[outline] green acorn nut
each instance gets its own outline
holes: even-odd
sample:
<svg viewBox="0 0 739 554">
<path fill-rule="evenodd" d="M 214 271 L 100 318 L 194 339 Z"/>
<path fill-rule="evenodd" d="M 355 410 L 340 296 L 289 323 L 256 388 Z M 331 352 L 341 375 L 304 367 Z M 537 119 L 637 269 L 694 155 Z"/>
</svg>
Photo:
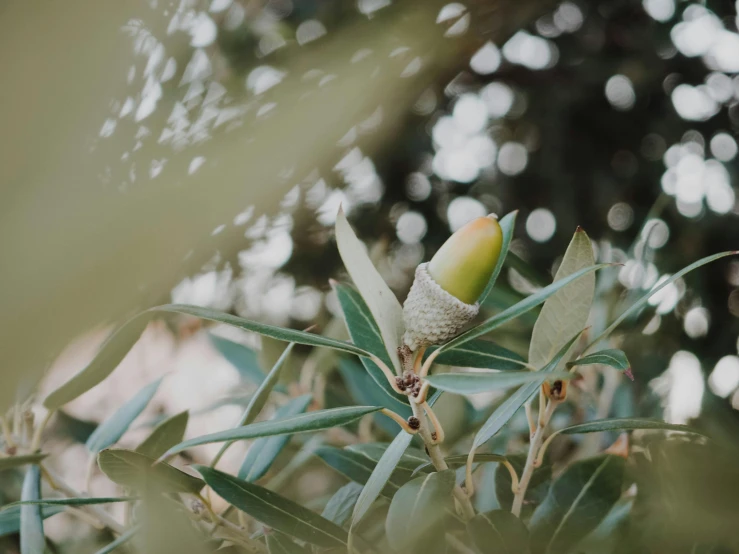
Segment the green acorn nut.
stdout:
<svg viewBox="0 0 739 554">
<path fill-rule="evenodd" d="M 420 264 L 416 270 L 415 279 L 403 308 L 406 331 L 403 338 L 404 343 L 412 352 L 423 346 L 442 343 L 455 336 L 468 321 L 475 317 L 480 308 L 476 303 L 490 279 L 499 259 L 504 235 L 496 218 L 493 214 L 471 221 L 453 234 L 443 245 L 428 264 Z"/>
</svg>

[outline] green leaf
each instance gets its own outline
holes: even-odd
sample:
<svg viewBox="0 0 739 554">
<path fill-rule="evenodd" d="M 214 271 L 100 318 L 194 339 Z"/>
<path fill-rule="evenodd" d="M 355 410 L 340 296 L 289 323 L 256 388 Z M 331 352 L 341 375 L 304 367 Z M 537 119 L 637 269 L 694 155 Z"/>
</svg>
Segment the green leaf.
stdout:
<svg viewBox="0 0 739 554">
<path fill-rule="evenodd" d="M 525 384 L 540 384 L 548 380 L 562 380 L 571 379 L 574 375 L 567 372 L 546 373 L 527 371 L 507 372 L 446 373 L 433 375 L 427 378 L 431 385 L 441 390 L 457 394 L 469 395 L 509 388 Z"/>
<path fill-rule="evenodd" d="M 354 482 L 364 485 L 368 482 L 378 462 L 359 452 L 327 446 L 316 448 L 315 455 L 330 467 Z M 394 493 L 412 477 L 412 472 L 406 468 L 396 467 L 387 480 L 386 484 L 379 493 L 388 498 L 392 497 Z"/>
<path fill-rule="evenodd" d="M 562 554 L 570 552 L 571 548 L 600 524 L 620 497 L 625 461 L 622 457 L 606 455 L 577 462 L 569 466 L 565 471 L 553 484 L 545 500 L 535 511 L 530 524 L 533 548 L 536 553 L 549 554 Z"/>
<path fill-rule="evenodd" d="M 14 534 L 19 532 L 21 525 L 21 506 L 15 506 L 6 510 L 0 511 L 0 537 Z M 63 506 L 50 506 L 41 508 L 41 517 L 45 519 L 66 510 Z"/>
<path fill-rule="evenodd" d="M 335 227 L 337 246 L 343 262 L 354 283 L 365 301 L 379 328 L 383 343 L 394 368 L 398 374 L 401 368 L 398 356 L 398 350 L 404 330 L 402 310 L 401 304 L 382 278 L 367 254 L 365 246 L 356 236 L 348 222 L 342 208 L 337 215 Z"/>
<path fill-rule="evenodd" d="M 279 378 L 282 369 L 294 346 L 294 343 L 290 343 L 284 350 L 277 360 L 267 376 L 252 396 L 238 423 L 239 426 L 245 426 L 253 422 L 262 410 Z M 215 457 L 211 465 L 215 466 L 220 459 L 233 442 L 228 440 L 221 448 Z"/>
<path fill-rule="evenodd" d="M 276 531 L 272 531 L 266 535 L 266 541 L 268 552 L 270 554 L 311 554 L 312 551 L 308 548 L 299 545 L 285 535 Z"/>
<path fill-rule="evenodd" d="M 253 483 L 265 475 L 277 457 L 290 439 L 290 435 L 279 435 L 279 436 L 260 438 L 251 445 L 238 474 L 239 478 Z M 308 394 L 293 399 L 276 410 L 273 421 L 298 415 L 304 413 L 312 400 L 312 395 Z"/>
<path fill-rule="evenodd" d="M 546 460 L 542 466 L 534 469 L 524 499 L 523 512 L 524 516 L 530 515 L 534 510 L 545 498 L 550 488 L 552 477 L 552 467 Z M 496 497 L 501 509 L 510 511 L 514 500 L 511 477 L 507 468 L 500 466 L 496 467 L 494 479 Z M 508 459 L 518 475 L 522 475 L 526 460 L 526 455 L 522 454 L 509 455 Z"/>
<path fill-rule="evenodd" d="M 480 429 L 476 435 L 473 442 L 472 451 L 486 442 L 496 434 L 526 402 L 530 398 L 539 390 L 540 382 L 534 382 L 523 385 L 512 394 L 493 412 Z M 558 365 L 570 348 L 579 337 L 582 331 L 580 331 L 568 341 L 539 373 L 551 373 Z"/>
<path fill-rule="evenodd" d="M 94 358 L 84 369 L 51 393 L 44 399 L 43 404 L 48 410 L 53 411 L 83 394 L 107 378 L 120 363 L 140 337 L 147 326 L 153 315 L 145 313 L 140 314 L 129 320 L 119 327 L 107 338 Z"/>
<path fill-rule="evenodd" d="M 305 332 L 259 323 L 215 310 L 196 306 L 170 304 L 151 308 L 128 321 L 120 327 L 107 339 L 94 359 L 81 371 L 46 397 L 43 403 L 48 410 L 55 410 L 86 392 L 107 378 L 137 341 L 151 318 L 158 312 L 188 315 L 233 326 L 241 329 L 258 333 L 279 340 L 312 346 L 321 346 L 360 356 L 367 356 L 369 353 L 347 342 Z"/>
<path fill-rule="evenodd" d="M 598 264 L 578 271 L 562 279 L 555 282 L 527 297 L 513 306 L 488 319 L 479 325 L 463 333 L 440 347 L 442 351 L 450 350 L 488 333 L 493 330 L 538 306 L 561 289 L 574 281 L 599 269 L 609 266 L 613 264 Z"/>
<path fill-rule="evenodd" d="M 360 453 L 372 460 L 376 463 L 380 460 L 391 443 L 359 443 L 346 446 L 346 449 L 351 451 Z M 420 465 L 429 462 L 429 457 L 422 450 L 412 447 L 410 447 L 405 450 L 397 464 L 397 467 L 412 471 Z"/>
<path fill-rule="evenodd" d="M 260 422 L 245 426 L 197 437 L 183 442 L 169 449 L 160 459 L 164 459 L 194 446 L 213 443 L 299 433 L 314 431 L 345 425 L 357 420 L 367 414 L 375 412 L 381 409 L 380 407 L 366 406 L 358 406 L 354 407 L 345 407 L 316 411 L 291 417 Z"/>
<path fill-rule="evenodd" d="M 87 448 L 91 453 L 96 453 L 108 447 L 117 442 L 128 429 L 131 424 L 141 413 L 146 407 L 156 392 L 162 380 L 162 377 L 141 389 L 138 393 L 121 407 L 111 416 L 98 426 L 95 431 L 91 434 L 86 443 Z"/>
<path fill-rule="evenodd" d="M 366 304 L 358 292 L 348 285 L 332 282 L 333 286 L 342 309 L 346 326 L 350 336 L 354 344 L 378 356 L 389 368 L 393 368 L 393 363 L 389 357 L 384 345 L 380 331 Z M 395 405 L 407 405 L 407 397 L 400 395 L 394 391 L 388 382 L 386 376 L 374 361 L 362 356 L 361 363 L 380 389 L 395 400 Z"/>
<path fill-rule="evenodd" d="M 529 531 L 521 520 L 506 510 L 494 510 L 483 514 L 478 514 L 468 522 L 468 533 L 478 552 L 482 554 L 523 554 L 528 553 Z"/>
<path fill-rule="evenodd" d="M 352 516 L 352 527 L 358 523 L 384 489 L 396 468 L 400 459 L 412 440 L 414 436 L 401 430 L 384 452 L 375 467 L 366 483 L 354 508 Z"/>
<path fill-rule="evenodd" d="M 0 471 L 16 468 L 31 463 L 38 463 L 49 455 L 46 453 L 36 453 L 34 454 L 29 454 L 0 458 Z"/>
<path fill-rule="evenodd" d="M 293 537 L 321 547 L 345 546 L 348 534 L 339 526 L 304 507 L 270 490 L 234 477 L 203 465 L 195 465 L 194 468 L 200 473 L 207 484 L 222 498 L 239 509 L 266 525 Z"/>
<path fill-rule="evenodd" d="M 503 237 L 500 254 L 496 265 L 490 279 L 478 301 L 482 305 L 494 287 L 500 273 L 507 257 L 515 228 L 515 224 L 518 211 L 513 211 L 499 220 L 499 224 L 502 231 Z"/>
<path fill-rule="evenodd" d="M 584 538 L 576 547 L 578 552 L 593 554 L 611 554 L 616 548 L 619 542 L 622 540 L 624 528 L 628 523 L 634 502 L 634 498 L 621 498 L 613 507 L 608 514 L 595 529 Z"/>
<path fill-rule="evenodd" d="M 567 367 L 582 365 L 586 365 L 599 364 L 606 365 L 625 372 L 630 370 L 630 365 L 625 353 L 621 350 L 617 349 L 606 349 L 590 354 L 568 363 Z"/>
<path fill-rule="evenodd" d="M 475 456 L 475 463 L 498 462 L 503 462 L 509 460 L 506 456 L 490 453 L 483 453 Z M 445 462 L 450 469 L 456 469 L 465 466 L 469 455 L 465 454 L 463 455 L 456 455 L 445 458 Z M 427 462 L 413 470 L 415 474 L 433 466 L 431 462 Z"/>
<path fill-rule="evenodd" d="M 349 518 L 358 499 L 363 487 L 358 482 L 349 482 L 336 491 L 324 508 L 321 516 L 340 526 L 342 526 Z"/>
<path fill-rule="evenodd" d="M 451 469 L 445 471 L 419 476 L 406 484 L 396 493 L 391 502 L 386 521 L 386 531 L 388 542 L 395 552 L 421 552 L 436 551 L 439 544 L 443 544 L 445 531 L 443 521 L 446 516 L 446 509 L 452 506 L 452 491 L 455 485 L 455 474 Z"/>
<path fill-rule="evenodd" d="M 136 449 L 135 451 L 155 459 L 156 459 L 173 446 L 183 440 L 184 434 L 188 423 L 189 417 L 188 411 L 184 411 L 161 422 L 150 434 Z"/>
<path fill-rule="evenodd" d="M 443 351 L 435 360 L 436 363 L 451 366 L 490 369 L 503 370 L 521 370 L 527 367 L 526 361 L 520 355 L 493 342 L 479 339 L 475 339 L 450 350 Z M 424 356 L 426 357 L 439 347 L 430 347 Z"/>
<path fill-rule="evenodd" d="M 606 431 L 651 430 L 678 431 L 706 436 L 703 432 L 685 425 L 667 423 L 663 421 L 644 418 L 612 418 L 608 419 L 603 419 L 575 425 L 568 427 L 557 432 L 563 434 L 579 434 Z"/>
<path fill-rule="evenodd" d="M 45 542 L 42 513 L 40 505 L 25 504 L 20 507 L 20 548 L 21 554 L 36 554 L 43 553 L 45 549 Z M 21 495 L 21 500 L 27 502 L 38 500 L 40 497 L 41 484 L 40 479 L 40 467 L 37 465 L 32 465 L 28 467 L 23 483 Z"/>
<path fill-rule="evenodd" d="M 17 501 L 2 507 L 0 510 L 4 511 L 15 506 L 26 505 L 72 506 L 89 505 L 135 501 L 138 497 L 95 497 L 79 498 L 75 497 L 73 498 L 51 498 Z"/>
<path fill-rule="evenodd" d="M 101 549 L 94 554 L 108 554 L 116 549 L 126 543 L 134 537 L 139 530 L 138 525 L 129 529 L 121 535 L 116 539 Z"/>
<path fill-rule="evenodd" d="M 534 327 L 530 344 L 528 362 L 535 367 L 541 367 L 558 351 L 567 339 L 587 325 L 595 289 L 595 273 L 590 273 L 563 287 L 545 301 Z M 578 227 L 565 253 L 555 277 L 554 284 L 582 269 L 593 266 L 595 262 L 592 244 L 586 233 Z"/>
<path fill-rule="evenodd" d="M 215 349 L 230 363 L 235 367 L 241 376 L 247 378 L 255 384 L 260 385 L 264 379 L 265 375 L 259 364 L 257 355 L 255 351 L 242 344 L 229 340 L 211 333 L 209 337 Z"/>
<path fill-rule="evenodd" d="M 105 449 L 98 454 L 98 464 L 102 472 L 110 479 L 117 484 L 137 490 L 147 490 L 153 488 L 165 492 L 198 493 L 204 485 L 202 480 L 186 473 L 164 462 L 157 462 L 152 458 L 138 452 L 122 449 Z"/>
<path fill-rule="evenodd" d="M 739 254 L 739 251 L 727 251 L 703 258 L 689 265 L 658 284 L 641 297 L 628 308 L 610 325 L 599 335 L 593 339 L 591 343 L 586 347 L 585 352 L 586 352 L 600 341 L 606 337 L 627 318 L 647 303 L 650 298 L 660 290 L 692 271 L 709 263 L 728 256 Z"/>
</svg>

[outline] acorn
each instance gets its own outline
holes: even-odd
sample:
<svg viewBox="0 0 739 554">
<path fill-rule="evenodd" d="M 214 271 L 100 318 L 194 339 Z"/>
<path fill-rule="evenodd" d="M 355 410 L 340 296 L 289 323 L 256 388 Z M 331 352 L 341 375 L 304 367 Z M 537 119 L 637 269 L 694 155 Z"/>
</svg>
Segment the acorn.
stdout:
<svg viewBox="0 0 739 554">
<path fill-rule="evenodd" d="M 502 249 L 503 233 L 496 216 L 491 214 L 473 220 L 454 233 L 441 247 L 429 263 L 420 264 L 416 269 L 414 282 L 403 307 L 403 316 L 406 330 L 403 339 L 404 346 L 413 351 L 425 346 L 443 343 L 457 335 L 462 328 L 477 315 L 479 308 L 477 301 L 487 285 L 497 264 Z"/>
</svg>

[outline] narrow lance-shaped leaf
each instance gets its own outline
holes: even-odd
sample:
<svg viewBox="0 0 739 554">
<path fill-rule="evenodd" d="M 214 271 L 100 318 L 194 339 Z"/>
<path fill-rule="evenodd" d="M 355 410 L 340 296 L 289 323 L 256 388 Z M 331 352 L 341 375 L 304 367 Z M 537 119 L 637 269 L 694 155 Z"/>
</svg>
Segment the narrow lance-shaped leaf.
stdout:
<svg viewBox="0 0 739 554">
<path fill-rule="evenodd" d="M 336 491 L 324 508 L 321 516 L 341 526 L 349 519 L 363 487 L 359 484 L 355 482 L 349 482 Z"/>
<path fill-rule="evenodd" d="M 632 314 L 638 310 L 647 303 L 650 298 L 660 290 L 692 271 L 709 263 L 728 256 L 739 254 L 739 251 L 727 251 L 705 257 L 687 266 L 663 281 L 659 283 L 641 297 L 628 308 L 610 325 L 599 335 L 593 339 L 591 343 L 585 348 L 584 353 L 586 353 L 594 346 L 609 335 L 619 325 Z"/>
<path fill-rule="evenodd" d="M 547 286 L 500 313 L 488 319 L 479 325 L 463 333 L 442 346 L 439 350 L 444 351 L 450 350 L 488 333 L 500 326 L 543 303 L 549 297 L 570 283 L 596 270 L 613 265 L 611 264 L 598 264 L 578 271 L 566 277 Z"/>
<path fill-rule="evenodd" d="M 110 479 L 117 484 L 139 491 L 149 492 L 155 490 L 166 492 L 198 493 L 204 485 L 202 480 L 186 473 L 164 462 L 157 462 L 153 459 L 143 454 L 134 451 L 122 449 L 107 449 L 98 454 L 98 464 L 102 472 Z"/>
<path fill-rule="evenodd" d="M 73 497 L 71 498 L 43 498 L 32 500 L 25 500 L 14 502 L 0 508 L 0 510 L 4 511 L 13 507 L 22 505 L 55 506 L 77 506 L 126 502 L 137 500 L 137 497 Z"/>
<path fill-rule="evenodd" d="M 16 468 L 31 463 L 38 463 L 49 455 L 46 453 L 37 453 L 33 454 L 27 454 L 2 458 L 0 458 L 0 471 Z"/>
<path fill-rule="evenodd" d="M 159 457 L 170 448 L 183 440 L 189 417 L 188 411 L 184 411 L 165 420 L 159 424 L 141 444 L 136 448 L 136 452 L 140 453 L 155 459 Z"/>
<path fill-rule="evenodd" d="M 490 279 L 478 301 L 482 305 L 487 297 L 493 289 L 507 257 L 515 228 L 515 224 L 518 211 L 513 211 L 499 220 L 499 224 L 503 234 L 501 249 L 498 260 Z"/>
<path fill-rule="evenodd" d="M 435 358 L 435 362 L 439 364 L 463 367 L 503 370 L 516 370 L 525 369 L 528 365 L 520 355 L 493 342 L 485 340 L 476 339 L 454 348 L 443 352 Z M 425 357 L 433 353 L 439 347 L 430 347 L 426 352 Z"/>
<path fill-rule="evenodd" d="M 340 283 L 331 282 L 336 293 L 344 315 L 344 320 L 351 339 L 355 345 L 377 355 L 390 369 L 394 366 L 387 353 L 379 328 L 366 304 L 360 294 L 351 287 Z M 394 391 L 388 382 L 386 376 L 373 360 L 366 357 L 361 357 L 361 363 L 380 389 L 395 400 L 397 404 L 407 405 L 407 397 L 400 395 Z"/>
<path fill-rule="evenodd" d="M 567 367 L 586 365 L 600 364 L 609 366 L 626 373 L 633 379 L 630 373 L 630 365 L 625 353 L 621 350 L 617 349 L 605 349 L 582 357 L 567 364 Z"/>
<path fill-rule="evenodd" d="M 662 421 L 643 418 L 613 418 L 611 419 L 603 419 L 575 425 L 563 429 L 557 432 L 563 434 L 578 434 L 608 431 L 649 430 L 655 430 L 676 431 L 701 435 L 705 436 L 703 432 L 685 425 L 676 424 L 672 424 Z"/>
<path fill-rule="evenodd" d="M 342 208 L 340 208 L 336 220 L 336 239 L 339 252 L 343 262 L 354 283 L 365 301 L 379 328 L 388 355 L 397 373 L 401 369 L 397 351 L 404 329 L 401 305 L 394 294 L 386 284 L 368 256 L 364 245 L 356 236 L 348 222 Z"/>
<path fill-rule="evenodd" d="M 528 362 L 535 367 L 540 367 L 547 363 L 567 339 L 587 325 L 595 289 L 595 273 L 589 273 L 563 287 L 546 300 L 534 326 L 530 343 Z M 585 232 L 578 227 L 565 253 L 554 279 L 555 283 L 580 270 L 594 265 L 595 261 L 591 241 Z"/>
<path fill-rule="evenodd" d="M 294 343 L 290 343 L 283 351 L 266 377 L 257 390 L 252 396 L 238 423 L 239 426 L 244 426 L 253 422 L 259 414 L 268 400 L 273 388 L 277 383 L 282 369 L 294 346 Z M 222 456 L 232 443 L 232 441 L 228 441 L 221 448 L 210 465 L 215 466 Z"/>
<path fill-rule="evenodd" d="M 403 454 L 410 444 L 413 437 L 414 436 L 404 431 L 400 431 L 393 441 L 384 452 L 366 483 L 354 508 L 352 519 L 352 528 L 360 521 L 383 490 L 394 471 Z"/>
<path fill-rule="evenodd" d="M 114 370 L 126 354 L 135 344 L 153 315 L 159 312 L 188 315 L 233 326 L 241 329 L 258 333 L 279 340 L 312 346 L 321 346 L 360 356 L 366 356 L 370 354 L 350 343 L 306 332 L 283 328 L 256 322 L 211 309 L 197 306 L 169 304 L 151 308 L 128 321 L 120 327 L 107 339 L 94 359 L 81 371 L 46 397 L 43 403 L 48 410 L 55 410 L 86 392 L 107 378 Z"/>
<path fill-rule="evenodd" d="M 621 495 L 621 490 L 625 460 L 619 456 L 606 455 L 577 462 L 569 466 L 565 471 L 553 484 L 546 499 L 534 512 L 530 524 L 533 551 L 538 554 L 565 554 L 603 520 Z"/>
<path fill-rule="evenodd" d="M 205 444 L 257 438 L 271 436 L 300 433 L 321 430 L 333 427 L 346 425 L 370 413 L 376 412 L 382 408 L 371 406 L 358 406 L 356 407 L 343 407 L 317 411 L 277 420 L 264 421 L 241 427 L 198 437 L 185 441 L 169 449 L 160 459 L 166 458 L 192 447 Z"/>
<path fill-rule="evenodd" d="M 479 554 L 526 554 L 528 550 L 529 535 L 528 530 L 522 521 L 507 510 L 495 510 L 482 514 L 478 514 L 468 522 L 468 533 Z"/>
<path fill-rule="evenodd" d="M 45 546 L 42 511 L 40 505 L 27 504 L 23 504 L 20 510 L 20 548 L 21 554 L 38 554 L 44 552 Z M 40 467 L 37 465 L 32 465 L 27 469 L 22 488 L 21 501 L 34 501 L 40 499 Z"/>
<path fill-rule="evenodd" d="M 437 551 L 437 545 L 444 543 L 444 520 L 446 516 L 446 509 L 452 505 L 452 491 L 455 485 L 455 474 L 451 469 L 417 477 L 402 487 L 393 498 L 386 518 L 386 531 L 389 544 L 397 552 L 420 552 Z"/>
<path fill-rule="evenodd" d="M 503 402 L 491 415 L 486 421 L 476 435 L 472 445 L 471 456 L 477 448 L 486 442 L 491 438 L 505 425 L 521 406 L 538 391 L 541 382 L 534 382 L 522 386 Z M 568 341 L 540 372 L 544 374 L 552 372 L 558 365 L 570 348 L 579 337 L 582 332 L 582 330 Z"/>
<path fill-rule="evenodd" d="M 490 453 L 484 453 L 476 455 L 475 460 L 476 463 L 480 463 L 493 462 L 498 463 L 508 461 L 507 457 L 501 455 Z M 467 462 L 468 454 L 457 455 L 446 457 L 444 460 L 450 469 L 457 469 L 464 466 Z M 418 473 L 427 469 L 432 469 L 433 464 L 430 462 L 426 462 L 414 470 L 414 474 Z"/>
<path fill-rule="evenodd" d="M 236 368 L 240 375 L 247 378 L 258 386 L 266 377 L 259 364 L 256 352 L 244 345 L 213 334 L 208 334 L 211 342 L 221 355 Z"/>
<path fill-rule="evenodd" d="M 566 372 L 546 373 L 526 371 L 517 371 L 515 372 L 456 373 L 448 373 L 433 375 L 427 378 L 431 385 L 441 390 L 452 393 L 470 395 L 508 388 L 525 384 L 540 384 L 547 380 L 563 380 L 570 379 L 575 376 Z"/>
<path fill-rule="evenodd" d="M 19 532 L 21 525 L 21 506 L 16 506 L 0 512 L 0 537 L 15 534 Z M 66 510 L 63 506 L 45 506 L 41 508 L 41 517 L 45 519 Z"/>
<path fill-rule="evenodd" d="M 280 435 L 278 436 L 261 438 L 256 440 L 250 447 L 246 457 L 238 473 L 238 477 L 252 483 L 264 476 L 284 447 L 290 439 L 290 435 Z M 303 414 L 312 400 L 312 395 L 308 394 L 293 399 L 276 411 L 272 420 L 277 420 Z"/>
<path fill-rule="evenodd" d="M 347 532 L 337 525 L 306 508 L 270 490 L 236 478 L 209 467 L 197 464 L 194 468 L 200 473 L 207 484 L 220 496 L 232 505 L 270 527 L 301 540 L 323 547 L 344 546 L 347 541 Z"/>
<path fill-rule="evenodd" d="M 140 527 L 136 526 L 131 528 L 121 535 L 116 539 L 96 552 L 95 554 L 108 554 L 129 541 L 138 533 Z"/>
<path fill-rule="evenodd" d="M 97 427 L 95 431 L 91 434 L 86 443 L 87 448 L 91 453 L 96 453 L 108 447 L 117 442 L 128 429 L 131 424 L 141 413 L 146 407 L 156 392 L 162 380 L 161 378 L 141 389 L 136 395 L 127 402 L 112 415 Z"/>
</svg>

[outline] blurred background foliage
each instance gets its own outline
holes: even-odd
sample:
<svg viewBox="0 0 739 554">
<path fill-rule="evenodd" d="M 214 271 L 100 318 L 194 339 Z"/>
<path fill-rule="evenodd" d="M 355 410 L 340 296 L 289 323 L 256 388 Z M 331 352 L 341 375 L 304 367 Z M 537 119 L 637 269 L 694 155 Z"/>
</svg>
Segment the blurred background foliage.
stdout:
<svg viewBox="0 0 739 554">
<path fill-rule="evenodd" d="M 450 233 L 475 216 L 519 210 L 513 261 L 487 308 L 501 309 L 550 279 L 575 228 L 582 225 L 596 245 L 599 259 L 625 264 L 618 271 L 600 274 L 592 325 L 601 330 L 639 293 L 696 259 L 739 246 L 736 197 L 739 114 L 739 44 L 737 2 L 656 0 L 541 1 L 479 0 L 459 4 L 434 1 L 230 0 L 96 4 L 73 0 L 63 3 L 7 2 L 0 9 L 0 61 L 7 77 L 0 98 L 0 258 L 2 262 L 0 334 L 3 356 L 2 409 L 25 397 L 69 342 L 97 327 L 96 345 L 107 326 L 151 305 L 172 301 L 213 307 L 266 322 L 303 328 L 316 321 L 326 332 L 342 333 L 328 278 L 345 278 L 332 235 L 336 210 L 342 204 L 387 282 L 404 299 L 417 264 L 429 258 Z M 724 463 L 739 438 L 739 262 L 721 260 L 666 288 L 612 340 L 631 357 L 635 383 L 587 374 L 569 417 L 584 420 L 598 416 L 644 415 L 695 423 L 722 440 L 719 454 L 673 453 L 663 465 L 656 450 L 683 447 L 650 443 L 631 465 L 647 495 L 624 551 L 664 552 L 673 548 L 735 548 L 736 464 Z M 83 442 L 101 413 L 68 413 L 54 425 L 60 436 Z M 181 320 L 149 340 L 166 342 L 166 357 L 181 355 L 197 326 Z M 522 318 L 494 338 L 525 356 L 533 318 Z M 453 406 L 444 417 L 459 417 L 458 435 L 478 414 L 468 405 L 469 420 Z M 262 341 L 263 371 L 275 361 L 274 345 Z M 569 439 L 553 443 L 553 455 L 563 457 L 573 447 Z M 352 369 L 345 365 L 328 381 L 347 394 L 337 376 Z M 326 360 L 311 352 L 308 362 L 319 368 Z M 598 451 L 604 438 L 594 444 L 576 447 Z M 655 463 L 641 469 L 639 456 Z"/>
</svg>

